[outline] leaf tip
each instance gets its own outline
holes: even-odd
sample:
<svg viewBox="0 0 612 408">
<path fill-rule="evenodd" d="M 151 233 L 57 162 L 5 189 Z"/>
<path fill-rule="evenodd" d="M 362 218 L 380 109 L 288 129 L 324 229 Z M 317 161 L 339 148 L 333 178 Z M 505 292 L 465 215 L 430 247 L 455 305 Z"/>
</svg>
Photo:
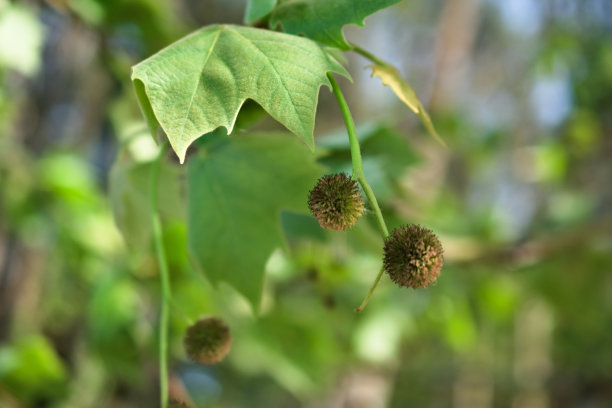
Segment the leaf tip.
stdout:
<svg viewBox="0 0 612 408">
<path fill-rule="evenodd" d="M 185 161 L 187 148 L 186 147 L 178 146 L 174 146 L 171 141 L 170 145 L 171 143 L 172 148 L 177 156 L 181 165 L 183 165 Z"/>
<path fill-rule="evenodd" d="M 438 133 L 434 126 L 432 121 L 429 115 L 422 105 L 423 104 L 419 104 L 419 110 L 418 115 L 429 134 L 443 147 L 448 148 L 447 144 L 445 142 Z"/>
</svg>

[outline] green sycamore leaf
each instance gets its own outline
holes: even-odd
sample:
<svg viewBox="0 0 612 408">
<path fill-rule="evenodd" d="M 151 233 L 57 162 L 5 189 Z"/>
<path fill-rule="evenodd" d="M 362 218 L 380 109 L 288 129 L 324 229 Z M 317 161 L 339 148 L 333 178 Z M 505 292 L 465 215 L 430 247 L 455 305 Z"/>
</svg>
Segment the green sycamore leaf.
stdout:
<svg viewBox="0 0 612 408">
<path fill-rule="evenodd" d="M 343 36 L 342 29 L 345 25 L 352 24 L 363 26 L 365 17 L 379 10 L 397 3 L 402 0 L 281 0 L 279 5 L 272 11 L 269 22 L 271 27 L 281 24 L 285 32 L 293 34 L 301 34 L 325 44 L 345 50 L 351 48 Z"/>
<path fill-rule="evenodd" d="M 283 134 L 240 135 L 217 143 L 201 154 L 193 156 L 188 165 L 189 216 L 189 247 L 194 260 L 214 285 L 221 280 L 227 282 L 244 295 L 257 309 L 262 292 L 265 264 L 275 248 L 284 246 L 284 239 L 281 226 L 280 211 L 307 212 L 307 198 L 310 190 L 324 169 L 316 163 L 312 154 L 294 138 L 290 138 Z"/>
<path fill-rule="evenodd" d="M 252 99 L 314 150 L 313 128 L 319 88 L 324 84 L 331 88 L 326 76 L 327 72 L 336 72 L 349 77 L 345 69 L 318 44 L 306 38 L 260 29 L 229 25 L 212 25 L 194 32 L 133 67 L 132 77 L 140 104 L 153 135 L 159 123 L 167 135 L 171 145 L 183 164 L 188 146 L 199 137 L 220 127 L 224 127 L 231 133 L 240 108 L 246 99 Z"/>
<path fill-rule="evenodd" d="M 381 78 L 383 85 L 389 86 L 400 100 L 419 116 L 421 121 L 431 136 L 444 146 L 446 145 L 437 132 L 429 115 L 418 98 L 414 90 L 407 81 L 403 79 L 396 68 L 390 65 L 381 65 L 377 64 L 372 66 L 372 77 L 377 76 Z"/>
</svg>

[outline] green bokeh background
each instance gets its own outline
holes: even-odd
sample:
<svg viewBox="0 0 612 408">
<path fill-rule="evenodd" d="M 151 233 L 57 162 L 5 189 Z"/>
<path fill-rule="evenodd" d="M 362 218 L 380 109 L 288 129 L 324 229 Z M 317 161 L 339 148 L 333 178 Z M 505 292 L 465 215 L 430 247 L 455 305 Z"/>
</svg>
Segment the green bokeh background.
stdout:
<svg viewBox="0 0 612 408">
<path fill-rule="evenodd" d="M 418 291 L 396 288 L 386 276 L 362 314 L 354 313 L 380 267 L 381 244 L 372 218 L 346 233 L 325 233 L 308 217 L 283 212 L 281 219 L 288 244 L 269 259 L 260 315 L 255 317 L 248 303 L 227 284 L 215 288 L 190 264 L 187 253 L 185 170 L 169 159 L 161 180 L 161 208 L 171 272 L 170 395 L 199 407 L 432 407 L 481 408 L 612 407 L 612 4 L 606 0 L 406 0 L 367 19 L 365 28 L 347 27 L 344 32 L 349 39 L 397 66 L 425 103 L 448 149 L 428 137 L 417 118 L 364 68 L 370 63 L 353 53 L 346 54 L 354 83 L 339 79 L 355 117 L 364 151 L 364 168 L 391 227 L 410 222 L 424 224 L 439 234 L 446 251 L 446 263 L 437 285 Z M 0 407 L 158 407 L 157 322 L 160 288 L 146 211 L 149 165 L 157 151 L 138 108 L 129 78 L 131 66 L 203 24 L 242 22 L 246 2 L 237 0 L 76 0 L 0 1 L 0 367 Z M 202 367 L 187 361 L 181 342 L 185 328 L 201 315 L 219 315 L 231 325 L 234 341 L 229 358 L 215 367 Z M 315 131 L 319 161 L 335 171 L 350 171 L 350 158 L 341 116 L 331 94 L 322 87 Z M 280 130 L 274 120 L 257 122 L 257 131 Z"/>
</svg>

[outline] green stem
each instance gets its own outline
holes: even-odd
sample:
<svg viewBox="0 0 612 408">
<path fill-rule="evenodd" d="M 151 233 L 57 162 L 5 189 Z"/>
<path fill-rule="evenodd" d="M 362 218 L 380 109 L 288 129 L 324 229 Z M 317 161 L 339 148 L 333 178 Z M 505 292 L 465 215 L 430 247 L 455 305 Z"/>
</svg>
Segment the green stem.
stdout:
<svg viewBox="0 0 612 408">
<path fill-rule="evenodd" d="M 363 169 L 361 151 L 354 122 L 346 101 L 335 79 L 330 72 L 327 75 L 340 108 L 345 122 L 347 131 L 349 138 L 352 162 L 352 177 L 359 182 L 375 214 L 378 226 L 384 240 L 389 234 L 388 230 L 381 211 L 375 196 L 371 188 L 366 179 Z M 382 276 L 383 270 L 381 270 L 374 282 L 369 293 L 360 307 L 355 311 L 360 311 L 364 308 L 380 280 Z"/>
<path fill-rule="evenodd" d="M 364 309 L 378 284 L 384 272 L 384 267 L 381 267 L 381 269 L 376 278 L 368 293 L 366 297 L 362 303 L 359 307 L 355 309 L 355 312 L 360 312 Z"/>
<path fill-rule="evenodd" d="M 152 165 L 150 177 L 150 211 L 155 249 L 159 266 L 161 283 L 161 306 L 159 328 L 159 344 L 160 396 L 162 408 L 167 408 L 168 402 L 168 376 L 167 359 L 168 337 L 168 309 L 171 297 L 170 287 L 169 270 L 166 258 L 162 235 L 162 226 L 158 208 L 158 187 L 160 170 L 164 155 L 166 151 L 167 143 L 164 143 L 160 148 L 158 156 Z"/>
<path fill-rule="evenodd" d="M 390 65 L 386 62 L 380 59 L 366 50 L 354 44 L 350 44 L 351 48 L 351 50 L 363 56 L 376 64 L 384 66 L 388 66 Z"/>
<path fill-rule="evenodd" d="M 349 109 L 345 99 L 335 79 L 331 73 L 326 74 L 332 86 L 333 92 L 338 102 L 346 125 L 350 146 L 352 162 L 352 177 L 360 183 L 375 213 L 378 225 L 383 239 L 389 235 L 388 230 L 381 211 L 375 196 L 367 181 L 363 170 L 361 152 L 355 126 Z"/>
</svg>

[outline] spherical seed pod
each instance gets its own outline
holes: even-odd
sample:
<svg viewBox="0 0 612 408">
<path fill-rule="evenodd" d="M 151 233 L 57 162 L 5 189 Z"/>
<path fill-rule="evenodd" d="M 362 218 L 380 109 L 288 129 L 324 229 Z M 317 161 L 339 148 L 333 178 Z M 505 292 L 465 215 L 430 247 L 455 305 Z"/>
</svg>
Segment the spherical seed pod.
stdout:
<svg viewBox="0 0 612 408">
<path fill-rule="evenodd" d="M 438 277 L 443 264 L 443 248 L 437 236 L 429 229 L 416 225 L 405 225 L 395 229 L 385 240 L 384 251 L 384 268 L 391 278 L 397 285 L 416 289 L 426 287 L 435 281 Z"/>
<path fill-rule="evenodd" d="M 331 229 L 336 231 L 343 230 L 353 226 L 364 211 L 364 204 L 358 184 L 354 179 L 344 173 L 325 175 L 319 179 L 317 185 L 310 191 L 308 205 L 311 212 L 323 228 Z"/>
<path fill-rule="evenodd" d="M 195 361 L 208 365 L 217 363 L 224 359 L 230 350 L 231 342 L 231 335 L 228 327 L 222 320 L 212 317 L 200 319 L 194 324 L 188 328 L 184 340 L 184 345 L 188 356 Z"/>
</svg>

